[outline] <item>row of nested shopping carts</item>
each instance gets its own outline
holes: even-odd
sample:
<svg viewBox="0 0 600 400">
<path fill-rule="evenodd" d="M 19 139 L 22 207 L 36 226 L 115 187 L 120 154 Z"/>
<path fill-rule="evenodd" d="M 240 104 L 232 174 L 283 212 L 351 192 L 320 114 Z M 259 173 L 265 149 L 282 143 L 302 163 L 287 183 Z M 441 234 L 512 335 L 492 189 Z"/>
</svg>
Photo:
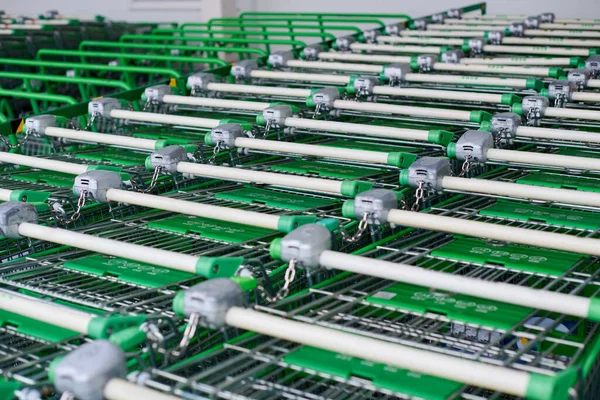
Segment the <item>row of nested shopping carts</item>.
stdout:
<svg viewBox="0 0 600 400">
<path fill-rule="evenodd" d="M 240 399 L 596 399 L 600 390 L 600 267 L 600 174 L 600 21 L 561 18 L 542 9 L 538 15 L 486 15 L 485 2 L 420 18 L 399 14 L 254 13 L 187 24 L 126 24 L 95 16 L 66 16 L 52 10 L 40 16 L 1 15 L 4 25 L 0 35 L 0 143 L 0 398 L 21 400 Z"/>
</svg>

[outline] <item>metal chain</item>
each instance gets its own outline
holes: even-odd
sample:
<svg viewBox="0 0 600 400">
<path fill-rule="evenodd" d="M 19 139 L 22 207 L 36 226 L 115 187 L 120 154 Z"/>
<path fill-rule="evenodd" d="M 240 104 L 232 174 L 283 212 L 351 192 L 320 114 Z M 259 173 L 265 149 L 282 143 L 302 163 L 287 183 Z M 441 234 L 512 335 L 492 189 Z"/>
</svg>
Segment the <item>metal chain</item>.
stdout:
<svg viewBox="0 0 600 400">
<path fill-rule="evenodd" d="M 142 112 L 144 112 L 149 108 L 152 103 L 150 100 L 146 100 L 146 101 L 142 109 Z"/>
<path fill-rule="evenodd" d="M 66 391 L 68 392 L 63 392 L 59 400 L 75 400 L 75 396 L 73 393 Z"/>
<path fill-rule="evenodd" d="M 322 107 L 322 103 L 317 103 L 315 108 L 315 112 L 312 117 L 314 119 L 318 116 L 320 115 L 321 107 Z"/>
<path fill-rule="evenodd" d="M 527 124 L 530 126 L 539 126 L 539 121 L 541 117 L 541 114 L 539 108 L 533 108 L 529 109 L 526 116 Z"/>
<path fill-rule="evenodd" d="M 207 161 L 211 164 L 213 164 L 215 161 L 217 156 L 222 148 L 223 141 L 218 141 L 215 146 L 213 150 L 213 154 L 211 158 Z"/>
<path fill-rule="evenodd" d="M 155 187 L 158 181 L 159 174 L 163 167 L 157 166 L 154 170 L 150 183 L 147 188 L 143 189 L 136 184 L 132 178 L 131 183 L 131 187 L 138 192 L 144 193 L 148 193 L 152 191 Z"/>
<path fill-rule="evenodd" d="M 471 161 L 470 163 L 471 156 L 469 155 L 467 155 L 461 167 L 461 171 L 458 176 L 459 177 L 463 177 L 469 172 L 471 165 Z"/>
<path fill-rule="evenodd" d="M 415 201 L 410 210 L 414 212 L 418 211 L 419 209 L 421 200 L 424 198 L 424 191 L 423 187 L 424 185 L 424 181 L 418 181 L 418 186 L 415 193 Z"/>
<path fill-rule="evenodd" d="M 195 335 L 200 319 L 200 314 L 196 313 L 191 313 L 188 323 L 179 344 L 176 348 L 171 351 L 171 355 L 177 358 L 181 356 L 185 351 L 188 347 L 192 339 Z"/>
<path fill-rule="evenodd" d="M 265 130 L 264 136 L 266 137 L 270 130 L 272 122 L 273 121 L 269 119 L 269 120 L 266 121 Z"/>
<path fill-rule="evenodd" d="M 280 300 L 284 299 L 289 293 L 289 287 L 295 279 L 296 275 L 296 266 L 297 260 L 293 259 L 288 262 L 288 267 L 285 272 L 284 279 L 284 284 L 279 290 L 275 296 L 270 296 L 265 289 L 265 288 L 259 285 L 257 289 L 263 298 L 270 303 L 273 303 Z"/>
<path fill-rule="evenodd" d="M 73 215 L 69 218 L 65 218 L 57 214 L 55 216 L 56 219 L 62 223 L 65 224 L 73 223 L 79 219 L 81 215 L 81 211 L 82 211 L 86 203 L 87 197 L 88 192 L 84 190 L 80 194 L 77 203 L 77 207 Z"/>
<path fill-rule="evenodd" d="M 90 119 L 87 124 L 83 130 L 89 130 L 93 125 L 98 115 L 98 113 L 95 113 L 94 115 L 93 113 Z"/>
<path fill-rule="evenodd" d="M 562 108 L 565 106 L 566 102 L 566 96 L 564 93 L 560 93 L 556 95 L 554 99 L 554 107 L 557 107 Z"/>
<path fill-rule="evenodd" d="M 165 336 L 161 333 L 159 327 L 152 323 L 146 322 L 139 327 L 142 332 L 146 333 L 146 337 L 152 342 L 152 347 L 160 353 L 165 355 L 166 351 Z"/>
<path fill-rule="evenodd" d="M 6 145 L 9 149 L 13 149 L 20 148 L 28 138 L 29 135 L 32 131 L 29 129 L 25 131 L 25 134 L 22 140 L 16 144 L 12 144 L 7 140 L 5 136 L 0 136 L 0 141 Z"/>
<path fill-rule="evenodd" d="M 359 223 L 358 228 L 354 235 L 350 236 L 342 229 L 340 229 L 340 233 L 342 237 L 342 240 L 346 242 L 353 243 L 357 242 L 362 236 L 368 227 L 368 219 L 369 213 L 365 212 L 362 217 Z"/>
</svg>

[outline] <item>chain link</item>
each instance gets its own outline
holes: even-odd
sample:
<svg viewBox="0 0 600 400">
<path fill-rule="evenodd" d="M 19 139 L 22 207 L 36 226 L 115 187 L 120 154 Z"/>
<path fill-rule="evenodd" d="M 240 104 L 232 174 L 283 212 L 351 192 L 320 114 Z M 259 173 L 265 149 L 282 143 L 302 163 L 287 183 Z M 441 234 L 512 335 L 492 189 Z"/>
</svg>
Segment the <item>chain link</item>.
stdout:
<svg viewBox="0 0 600 400">
<path fill-rule="evenodd" d="M 424 191 L 423 187 L 424 185 L 424 181 L 418 181 L 418 186 L 415 192 L 415 201 L 411 208 L 411 211 L 415 212 L 419 210 L 421 200 L 424 198 Z"/>
<path fill-rule="evenodd" d="M 171 355 L 177 358 L 181 356 L 189 346 L 191 339 L 195 336 L 198 325 L 200 321 L 200 314 L 196 313 L 191 313 L 189 320 L 180 342 L 177 347 L 171 351 Z"/>
<path fill-rule="evenodd" d="M 368 219 L 369 215 L 366 211 L 362 217 L 359 223 L 358 228 L 354 235 L 349 235 L 342 229 L 340 229 L 340 233 L 342 237 L 342 240 L 346 242 L 353 243 L 357 242 L 362 236 L 368 227 Z"/>
<path fill-rule="evenodd" d="M 159 328 L 154 323 L 146 322 L 141 325 L 139 329 L 146 334 L 147 339 L 152 343 L 152 347 L 160 353 L 164 355 L 167 351 L 166 341 L 164 335 L 161 333 Z"/>
<path fill-rule="evenodd" d="M 270 118 L 268 121 L 267 119 L 265 126 L 265 131 L 264 136 L 265 138 L 268 134 L 270 130 L 272 124 L 272 120 Z"/>
<path fill-rule="evenodd" d="M 211 158 L 207 161 L 211 164 L 213 164 L 215 161 L 220 151 L 223 147 L 222 148 L 223 143 L 222 141 L 218 141 L 215 146 L 213 150 L 213 154 Z"/>
<path fill-rule="evenodd" d="M 261 295 L 267 302 L 272 303 L 284 299 L 289 293 L 289 287 L 295 279 L 296 275 L 296 266 L 297 260 L 293 259 L 289 261 L 288 267 L 285 272 L 284 279 L 284 284 L 274 296 L 270 296 L 264 287 L 260 285 L 257 286 L 257 289 Z"/>
<path fill-rule="evenodd" d="M 467 175 L 469 171 L 471 166 L 471 161 L 470 163 L 471 156 L 469 155 L 467 155 L 461 167 L 461 171 L 458 176 L 459 177 L 463 177 Z"/>
<path fill-rule="evenodd" d="M 559 93 L 555 96 L 554 101 L 554 107 L 562 108 L 565 106 L 566 102 L 567 99 L 565 94 L 563 93 Z"/>
<path fill-rule="evenodd" d="M 138 192 L 144 193 L 148 193 L 152 191 L 155 187 L 158 181 L 159 176 L 162 169 L 162 167 L 158 166 L 157 165 L 154 170 L 150 183 L 147 188 L 143 189 L 135 183 L 133 179 L 131 181 L 131 187 Z"/>
<path fill-rule="evenodd" d="M 9 149 L 13 149 L 20 148 L 28 138 L 30 134 L 33 132 L 29 129 L 27 129 L 24 136 L 22 140 L 16 144 L 11 144 L 5 136 L 1 135 L 0 136 L 0 141 L 6 145 Z"/>
<path fill-rule="evenodd" d="M 99 114 L 97 113 L 93 113 L 91 117 L 87 124 L 83 130 L 87 131 L 88 130 L 92 127 L 96 119 Z"/>
<path fill-rule="evenodd" d="M 315 109 L 315 111 L 312 117 L 314 119 L 321 114 L 320 113 L 322 107 L 322 103 L 317 103 Z"/>
<path fill-rule="evenodd" d="M 88 192 L 84 190 L 80 194 L 77 202 L 77 206 L 75 211 L 70 218 L 66 218 L 58 214 L 58 212 L 55 212 L 55 218 L 62 223 L 65 224 L 73 223 L 79 219 L 81 215 L 81 211 L 82 211 L 86 203 L 87 197 Z"/>
<path fill-rule="evenodd" d="M 527 124 L 527 125 L 532 126 L 539 126 L 539 121 L 541 118 L 541 113 L 539 108 L 532 108 L 530 109 L 529 109 L 526 116 Z"/>
</svg>

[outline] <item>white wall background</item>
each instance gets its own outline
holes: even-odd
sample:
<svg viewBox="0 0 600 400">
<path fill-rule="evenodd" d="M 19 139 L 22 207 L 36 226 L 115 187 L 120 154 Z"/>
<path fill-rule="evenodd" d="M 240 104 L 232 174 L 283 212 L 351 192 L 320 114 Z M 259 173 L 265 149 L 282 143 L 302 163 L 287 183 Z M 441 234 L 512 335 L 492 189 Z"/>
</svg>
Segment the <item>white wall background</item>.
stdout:
<svg viewBox="0 0 600 400">
<path fill-rule="evenodd" d="M 0 0 L 0 9 L 10 13 L 39 13 L 49 9 L 55 9 L 65 14 L 100 14 L 116 20 L 147 21 L 202 21 L 213 17 L 233 16 L 242 11 L 249 11 L 348 12 L 361 13 L 376 12 L 405 13 L 415 17 L 458 6 L 471 4 L 476 1 L 460 0 L 432 0 L 424 1 L 390 0 Z M 551 11 L 562 17 L 600 18 L 600 0 L 489 0 L 488 11 L 491 15 L 497 13 L 536 14 L 546 11 Z"/>
</svg>

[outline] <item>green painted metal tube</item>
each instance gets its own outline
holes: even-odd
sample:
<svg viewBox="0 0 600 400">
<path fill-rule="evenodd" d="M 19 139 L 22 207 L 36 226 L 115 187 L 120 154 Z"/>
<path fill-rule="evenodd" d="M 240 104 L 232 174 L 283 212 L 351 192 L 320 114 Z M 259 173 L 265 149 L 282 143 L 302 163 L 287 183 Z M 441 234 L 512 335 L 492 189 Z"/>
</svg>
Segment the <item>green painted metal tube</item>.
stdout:
<svg viewBox="0 0 600 400">
<path fill-rule="evenodd" d="M 16 90 L 0 89 L 0 96 L 18 98 L 22 98 L 32 100 L 37 100 L 55 102 L 64 103 L 70 105 L 74 105 L 80 103 L 71 96 L 43 93 L 27 92 Z"/>
<path fill-rule="evenodd" d="M 8 72 L 0 71 L 0 78 L 18 79 L 25 80 L 33 80 L 53 82 L 63 83 L 82 84 L 96 86 L 112 87 L 125 90 L 130 90 L 133 88 L 125 82 L 117 80 L 81 77 L 69 77 L 60 75 L 40 74 L 13 72 Z"/>
<path fill-rule="evenodd" d="M 109 58 L 138 60 L 163 61 L 178 62 L 202 63 L 220 66 L 226 66 L 229 64 L 222 60 L 215 58 L 210 58 L 186 56 L 158 55 L 148 54 L 122 53 L 85 51 L 73 50 L 46 49 L 39 49 L 35 58 L 41 60 L 44 55 L 65 56 L 82 57 Z"/>
<path fill-rule="evenodd" d="M 144 35 L 126 34 L 119 37 L 121 42 L 137 40 L 143 40 L 152 42 L 169 41 L 173 42 L 176 41 L 182 41 L 203 42 L 231 44 L 254 44 L 277 45 L 288 45 L 293 46 L 306 47 L 306 43 L 298 40 L 266 39 L 254 39 L 232 38 L 221 38 L 199 37 L 182 37 L 162 36 Z"/>
<path fill-rule="evenodd" d="M 265 37 L 274 36 L 286 37 L 290 36 L 307 37 L 315 37 L 324 38 L 328 40 L 335 40 L 336 36 L 330 33 L 324 32 L 282 32 L 247 30 L 211 30 L 192 30 L 178 31 L 181 32 L 185 32 L 185 34 L 205 35 L 210 35 L 210 37 L 216 34 L 221 35 L 251 36 L 261 36 Z M 220 39 L 220 37 L 214 37 L 214 39 Z"/>
<path fill-rule="evenodd" d="M 96 47 L 105 48 L 112 48 L 124 51 L 128 49 L 153 50 L 173 50 L 188 51 L 211 52 L 216 52 L 248 54 L 256 54 L 262 57 L 264 56 L 268 56 L 268 52 L 257 48 L 234 48 L 228 47 L 206 46 L 182 45 L 169 45 L 159 44 L 137 43 L 109 42 L 99 41 L 82 41 L 79 45 L 79 50 L 83 50 L 86 48 Z"/>
</svg>

